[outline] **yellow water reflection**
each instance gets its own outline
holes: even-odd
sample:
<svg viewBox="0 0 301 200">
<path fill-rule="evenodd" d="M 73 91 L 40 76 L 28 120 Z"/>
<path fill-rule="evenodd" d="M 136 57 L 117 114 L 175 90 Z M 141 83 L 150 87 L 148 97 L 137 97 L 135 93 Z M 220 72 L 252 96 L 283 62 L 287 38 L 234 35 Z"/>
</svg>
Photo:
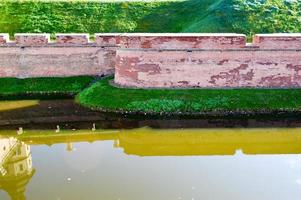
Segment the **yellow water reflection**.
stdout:
<svg viewBox="0 0 301 200">
<path fill-rule="evenodd" d="M 36 170 L 32 167 L 32 158 L 30 150 L 30 145 L 50 145 L 61 143 L 66 143 L 66 151 L 73 151 L 73 143 L 82 142 L 91 142 L 111 140 L 115 148 L 122 148 L 125 154 L 144 156 L 182 156 L 197 155 L 201 156 L 218 155 L 234 155 L 239 149 L 245 154 L 301 154 L 301 128 L 237 129 L 168 129 L 164 130 L 160 129 L 140 128 L 141 129 L 123 130 L 106 130 L 86 131 L 82 130 L 76 131 L 60 131 L 58 134 L 55 130 L 31 131 L 24 131 L 22 135 L 17 135 L 15 131 L 0 131 L 0 189 L 5 190 L 12 199 L 25 200 L 25 195 L 26 187 Z"/>
<path fill-rule="evenodd" d="M 29 182 L 35 171 L 32 166 L 32 159 L 30 151 L 30 146 L 12 137 L 8 138 L 4 138 L 0 139 L 0 188 L 8 193 L 12 200 L 25 200 L 25 191 L 27 183 Z"/>
<path fill-rule="evenodd" d="M 34 106 L 39 104 L 39 101 L 37 100 L 20 100 L 18 101 L 0 101 L 0 112 L 3 111 L 12 110 L 16 109 L 29 107 Z"/>
<path fill-rule="evenodd" d="M 161 129 L 139 128 L 141 129 L 123 130 L 109 130 L 87 131 L 62 131 L 58 134 L 53 131 L 29 131 L 20 136 L 15 136 L 20 140 L 30 145 L 41 144 L 45 144 L 50 145 L 58 143 L 68 143 L 70 150 L 70 143 L 87 141 L 92 142 L 102 140 L 114 140 L 115 147 L 123 148 L 125 153 L 142 156 L 172 156 L 195 155 L 233 155 L 237 150 L 241 150 L 246 154 L 297 154 L 301 153 L 301 128 L 267 128 L 245 129 Z"/>
</svg>

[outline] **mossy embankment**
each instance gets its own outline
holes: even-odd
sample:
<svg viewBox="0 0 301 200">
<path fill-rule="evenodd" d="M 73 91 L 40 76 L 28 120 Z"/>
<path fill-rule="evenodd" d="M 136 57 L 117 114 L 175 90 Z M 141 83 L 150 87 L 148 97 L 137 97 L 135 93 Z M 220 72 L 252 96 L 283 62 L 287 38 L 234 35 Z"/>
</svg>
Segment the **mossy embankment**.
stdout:
<svg viewBox="0 0 301 200">
<path fill-rule="evenodd" d="M 71 0 L 67 1 L 48 2 L 44 1 L 20 1 L 2 0 L 0 3 L 0 33 L 30 33 L 84 33 L 119 32 L 230 32 L 243 33 L 251 37 L 252 34 L 257 33 L 292 32 L 301 32 L 301 5 L 300 0 L 289 1 L 277 0 L 194 0 L 158 1 L 136 2 L 123 1 L 107 3 L 94 1 L 75 1 Z"/>
<path fill-rule="evenodd" d="M 110 112 L 140 114 L 163 115 L 194 115 L 211 116 L 244 115 L 257 115 L 286 114 L 301 113 L 301 88 L 295 89 L 217 89 L 202 89 L 198 88 L 192 89 L 146 89 L 124 88 L 117 87 L 111 84 L 113 77 L 106 77 L 101 79 L 85 76 L 87 77 L 43 78 L 31 78 L 25 79 L 5 78 L 0 79 L 0 100 L 21 99 L 47 99 L 72 98 L 76 95 L 75 99 L 78 104 L 96 110 Z"/>
<path fill-rule="evenodd" d="M 0 100 L 19 99 L 46 99 L 67 98 L 71 98 L 75 95 L 81 91 L 91 83 L 95 78 L 91 76 L 79 76 L 77 77 L 55 77 L 33 78 L 27 78 L 23 79 L 13 78 L 0 78 Z"/>
<path fill-rule="evenodd" d="M 215 113 L 219 115 L 230 113 L 259 113 L 288 112 L 301 111 L 301 89 L 141 89 L 119 88 L 109 84 L 113 77 L 107 77 L 98 81 L 77 95 L 76 100 L 81 105 L 97 110 L 114 112 L 133 113 L 164 114 L 193 114 Z"/>
</svg>

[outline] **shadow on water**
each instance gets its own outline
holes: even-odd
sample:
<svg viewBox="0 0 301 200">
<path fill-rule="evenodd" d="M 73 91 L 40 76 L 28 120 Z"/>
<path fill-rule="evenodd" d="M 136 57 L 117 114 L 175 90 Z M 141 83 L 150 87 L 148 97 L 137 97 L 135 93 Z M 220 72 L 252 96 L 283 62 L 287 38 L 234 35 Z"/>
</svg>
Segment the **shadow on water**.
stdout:
<svg viewBox="0 0 301 200">
<path fill-rule="evenodd" d="M 55 129 L 58 125 L 63 129 L 90 129 L 94 123 L 96 127 L 106 129 L 119 129 L 121 128 L 126 129 L 144 127 L 146 126 L 154 128 L 220 128 L 243 127 L 301 127 L 301 117 L 300 113 L 285 113 L 253 115 L 238 115 L 234 114 L 223 117 L 177 116 L 156 116 L 134 115 L 103 113 L 90 110 L 77 105 L 71 100 L 31 101 L 17 101 L 15 106 L 11 103 L 4 102 L 0 102 L 0 108 L 2 103 L 2 109 L 0 109 L 0 129 L 16 129 L 20 127 L 28 129 Z"/>
</svg>

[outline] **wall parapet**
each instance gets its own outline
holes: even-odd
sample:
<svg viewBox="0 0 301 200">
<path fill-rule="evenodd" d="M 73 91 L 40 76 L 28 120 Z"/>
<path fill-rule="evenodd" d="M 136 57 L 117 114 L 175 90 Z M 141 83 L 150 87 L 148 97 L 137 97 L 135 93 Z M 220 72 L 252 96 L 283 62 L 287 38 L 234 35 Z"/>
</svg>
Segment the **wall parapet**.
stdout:
<svg viewBox="0 0 301 200">
<path fill-rule="evenodd" d="M 28 33 L 28 34 L 21 33 L 19 34 L 14 34 L 15 40 L 16 45 L 25 46 L 44 46 L 48 44 L 50 40 L 50 34 L 32 34 Z"/>
<path fill-rule="evenodd" d="M 9 40 L 9 35 L 5 33 L 0 33 L 0 77 L 21 77 L 68 76 L 113 74 L 115 69 L 115 82 L 123 86 L 148 88 L 163 87 L 195 87 L 218 88 L 255 87 L 281 88 L 286 87 L 301 87 L 301 33 L 291 34 L 255 34 L 252 43 L 247 43 L 246 36 L 242 34 L 228 33 L 213 34 L 209 33 L 95 33 L 94 40 L 90 40 L 90 35 L 85 33 L 56 34 L 54 40 L 50 40 L 50 34 L 27 34 L 19 33 L 14 35 L 15 40 Z"/>
<path fill-rule="evenodd" d="M 55 41 L 57 45 L 86 45 L 90 43 L 89 38 L 89 34 L 56 34 L 56 39 Z"/>
<path fill-rule="evenodd" d="M 284 49 L 301 49 L 301 35 L 300 33 L 294 34 L 281 34 L 277 33 L 279 34 L 258 34 L 254 35 L 253 40 L 253 45 L 257 46 L 262 49 L 275 49 L 279 48 Z"/>
<path fill-rule="evenodd" d="M 254 35 L 252 43 L 247 43 L 246 36 L 243 34 L 229 33 L 98 33 L 94 34 L 95 40 L 90 40 L 90 35 L 85 33 L 61 33 L 55 34 L 55 40 L 50 40 L 50 34 L 45 33 L 41 34 L 37 33 L 16 33 L 14 36 L 15 40 L 9 40 L 9 35 L 5 33 L 0 33 L 0 46 L 12 46 L 16 45 L 23 46 L 44 46 L 46 45 L 53 46 L 115 46 L 120 48 L 133 49 L 223 49 L 237 49 L 250 48 L 273 49 L 301 49 L 301 33 L 289 34 L 258 34 Z"/>
<path fill-rule="evenodd" d="M 7 43 L 9 40 L 9 34 L 1 33 L 0 34 L 0 45 L 3 44 Z"/>
<path fill-rule="evenodd" d="M 209 49 L 216 48 L 214 49 L 244 48 L 246 44 L 246 36 L 242 34 L 204 34 L 200 33 L 196 34 L 180 33 L 182 34 L 170 33 L 151 34 L 149 33 L 140 34 L 138 33 L 134 33 L 130 34 L 124 34 L 120 36 L 120 41 L 119 46 L 123 48 L 151 49 Z"/>
<path fill-rule="evenodd" d="M 119 34 L 95 34 L 95 41 L 90 41 L 90 35 L 83 33 L 61 33 L 55 34 L 55 39 L 53 40 L 50 39 L 50 34 L 44 33 L 46 34 L 32 33 L 16 33 L 14 36 L 14 40 L 9 40 L 9 34 L 4 33 L 0 33 L 0 47 L 7 46 L 25 46 L 29 47 L 34 46 L 36 47 L 41 46 L 108 46 L 112 47 L 117 45 L 115 38 Z M 107 40 L 111 38 L 113 41 Z"/>
<path fill-rule="evenodd" d="M 155 38 L 148 35 L 142 36 L 132 34 L 129 36 L 121 36 L 121 48 L 117 50 L 116 56 L 115 77 L 115 83 L 127 87 L 150 88 L 232 88 L 246 87 L 267 88 L 290 88 L 301 87 L 301 34 L 259 34 L 255 35 L 252 43 L 246 43 L 245 36 L 237 34 L 220 34 L 214 35 L 199 34 L 191 36 L 180 36 L 186 38 L 181 42 L 176 34 L 174 39 L 166 35 L 159 35 Z"/>
<path fill-rule="evenodd" d="M 116 44 L 98 43 L 89 40 L 89 34 L 56 34 L 53 41 L 50 40 L 50 34 L 29 34 L 19 33 L 14 35 L 14 40 L 9 40 L 9 34 L 0 34 L 0 77 L 16 77 L 20 78 L 35 77 L 77 76 L 84 75 L 100 76 L 102 75 L 113 74 L 115 65 Z"/>
</svg>

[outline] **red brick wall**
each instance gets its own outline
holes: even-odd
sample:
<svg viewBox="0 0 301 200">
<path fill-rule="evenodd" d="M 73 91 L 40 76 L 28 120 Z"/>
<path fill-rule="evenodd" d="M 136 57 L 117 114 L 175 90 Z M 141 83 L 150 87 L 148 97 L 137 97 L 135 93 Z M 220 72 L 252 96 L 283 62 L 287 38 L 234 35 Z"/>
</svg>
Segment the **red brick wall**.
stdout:
<svg viewBox="0 0 301 200">
<path fill-rule="evenodd" d="M 29 77 L 40 77 L 63 76 L 96 75 L 113 74 L 115 65 L 116 46 L 103 42 L 98 42 L 98 43 L 89 41 L 89 34 L 56 34 L 56 40 L 50 41 L 50 34 L 15 34 L 15 41 L 9 41 L 7 34 L 0 34 L 0 77 L 18 77 L 22 78 Z"/>
<path fill-rule="evenodd" d="M 184 33 L 179 34 L 163 33 L 158 34 L 148 33 L 134 33 L 130 34 L 124 34 L 119 36 L 118 45 L 123 48 L 132 48 L 141 49 L 147 48 L 147 49 L 151 48 L 158 49 L 206 49 L 217 48 L 221 49 L 236 48 L 243 48 L 246 43 L 246 39 L 245 35 L 239 34 L 194 34 L 188 33 L 190 34 Z"/>
<path fill-rule="evenodd" d="M 255 87 L 271 87 L 276 88 L 297 87 L 301 87 L 301 34 L 278 34 L 258 35 L 254 36 L 253 44 L 245 44 L 245 37 L 238 35 L 221 34 L 212 36 L 195 34 L 187 39 L 186 36 L 182 36 L 181 41 L 168 36 L 165 38 L 161 36 L 152 38 L 148 43 L 152 43 L 147 46 L 138 47 L 149 38 L 135 38 L 133 44 L 128 44 L 117 51 L 116 65 L 115 70 L 115 82 L 122 86 L 151 88 L 160 87 L 195 87 L 218 88 Z M 179 46 L 172 45 L 177 42 Z M 184 46 L 180 45 L 183 40 Z"/>
<path fill-rule="evenodd" d="M 254 36 L 252 44 L 246 43 L 246 35 L 236 34 L 164 34 L 138 33 L 134 34 L 106 33 L 95 34 L 95 41 L 89 41 L 89 34 L 57 34 L 55 40 L 51 42 L 49 34 L 15 34 L 15 41 L 9 41 L 8 34 L 0 34 L 0 77 L 36 77 L 59 76 L 94 75 L 113 74 L 115 68 L 115 83 L 123 86 L 152 88 L 159 87 L 207 87 L 211 88 L 238 87 L 271 87 L 280 88 L 301 86 L 301 34 L 259 34 Z"/>
</svg>

